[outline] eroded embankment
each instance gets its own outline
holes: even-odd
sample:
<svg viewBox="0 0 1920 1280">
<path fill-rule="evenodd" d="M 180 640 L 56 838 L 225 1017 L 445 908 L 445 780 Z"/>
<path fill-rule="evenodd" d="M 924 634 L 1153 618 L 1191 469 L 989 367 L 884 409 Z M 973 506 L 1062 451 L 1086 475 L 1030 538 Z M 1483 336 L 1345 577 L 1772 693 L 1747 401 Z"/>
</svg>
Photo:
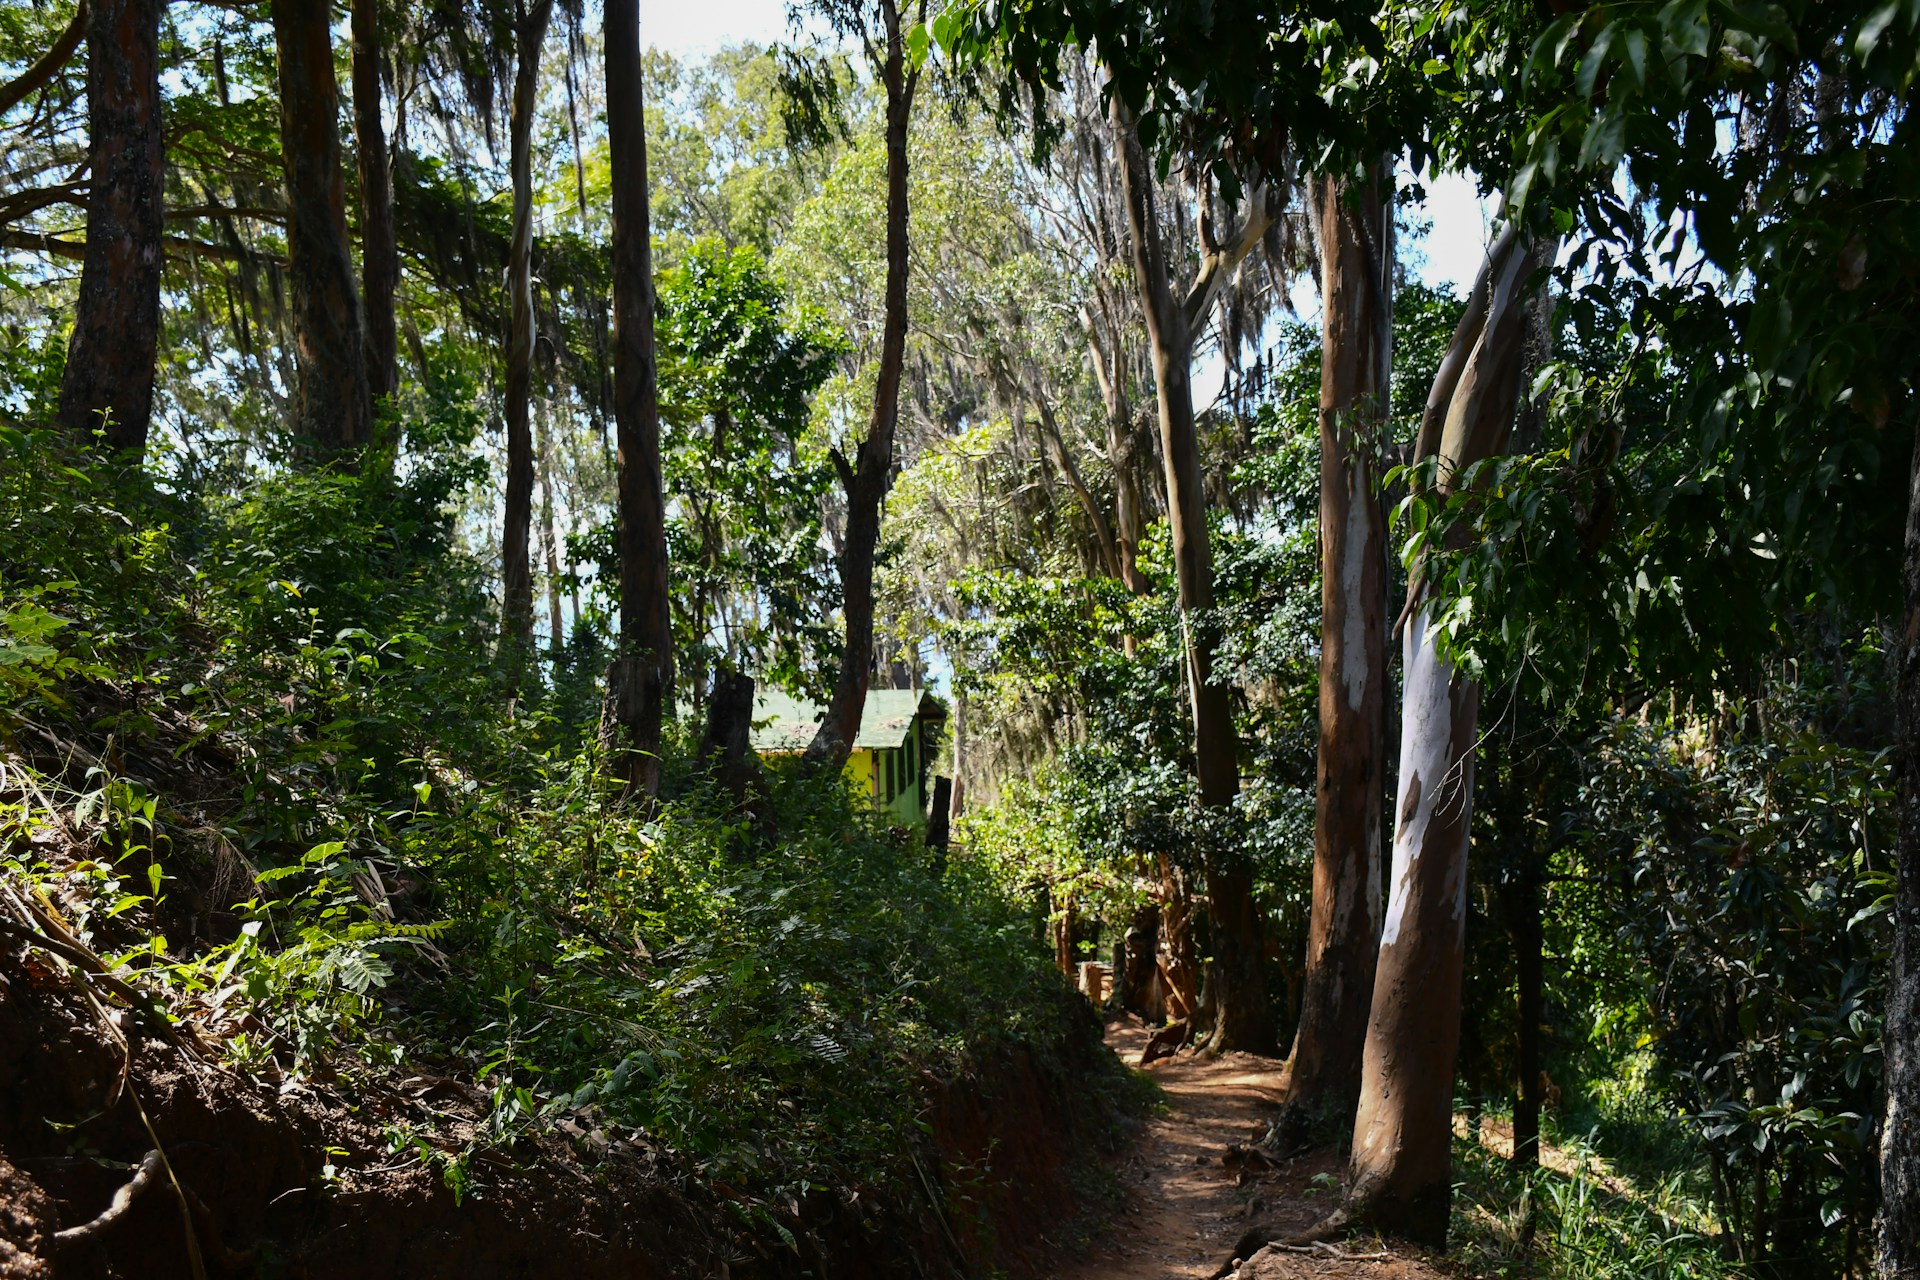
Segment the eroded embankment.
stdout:
<svg viewBox="0 0 1920 1280">
<path fill-rule="evenodd" d="M 124 1277 L 157 1280 L 195 1276 L 194 1250 L 205 1275 L 281 1277 L 285 1280 L 470 1280 L 487 1277 L 875 1277 L 1046 1274 L 1060 1255 L 1061 1229 L 1082 1207 L 1075 1181 L 1112 1125 L 1106 1102 L 1086 1082 L 1115 1079 L 1091 1016 L 1072 1020 L 1071 1043 L 1001 1048 L 953 1079 L 925 1078 L 925 1139 L 896 1180 L 768 1201 L 714 1180 L 636 1131 L 554 1130 L 476 1155 L 461 1199 L 420 1151 L 389 1149 L 400 1122 L 450 1145 L 468 1140 L 485 1115 L 486 1097 L 470 1082 L 418 1074 L 271 1087 L 245 1080 L 162 1039 L 131 1014 L 93 1003 L 44 947 L 0 937 L 0 1278 Z M 109 1212 L 149 1151 L 167 1156 L 121 1214 Z"/>
</svg>

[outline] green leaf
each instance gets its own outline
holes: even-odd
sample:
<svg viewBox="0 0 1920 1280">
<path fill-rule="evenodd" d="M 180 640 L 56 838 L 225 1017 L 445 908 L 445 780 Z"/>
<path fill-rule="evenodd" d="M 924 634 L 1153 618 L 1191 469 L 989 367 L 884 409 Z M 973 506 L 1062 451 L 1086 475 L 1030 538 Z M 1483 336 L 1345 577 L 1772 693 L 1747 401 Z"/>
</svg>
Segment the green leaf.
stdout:
<svg viewBox="0 0 1920 1280">
<path fill-rule="evenodd" d="M 1889 0 L 1870 15 L 1861 25 L 1853 40 L 1855 55 L 1864 62 L 1869 58 L 1888 28 L 1898 15 L 1903 0 Z"/>
<path fill-rule="evenodd" d="M 1678 54 L 1705 58 L 1708 54 L 1711 26 L 1706 10 L 1705 0 L 1673 0 L 1661 14 L 1660 21 L 1663 36 Z"/>
</svg>

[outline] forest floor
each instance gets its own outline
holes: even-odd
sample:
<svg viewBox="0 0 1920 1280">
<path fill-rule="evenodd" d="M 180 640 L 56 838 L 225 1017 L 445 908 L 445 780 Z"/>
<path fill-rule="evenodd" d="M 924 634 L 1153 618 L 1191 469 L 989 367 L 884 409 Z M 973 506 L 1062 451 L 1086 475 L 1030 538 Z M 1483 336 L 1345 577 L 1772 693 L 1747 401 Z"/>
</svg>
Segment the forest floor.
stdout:
<svg viewBox="0 0 1920 1280">
<path fill-rule="evenodd" d="M 1301 1231 L 1319 1221 L 1334 1206 L 1340 1154 L 1330 1150 L 1309 1153 L 1270 1169 L 1247 1169 L 1234 1160 L 1229 1147 L 1259 1140 L 1276 1113 L 1286 1080 L 1283 1061 L 1234 1053 L 1209 1060 L 1184 1051 L 1144 1068 L 1165 1094 L 1165 1110 L 1150 1119 L 1113 1170 L 1127 1197 L 1101 1241 L 1072 1266 L 1057 1271 L 1052 1280 L 1205 1280 L 1216 1275 L 1230 1258 L 1256 1253 L 1242 1241 L 1255 1226 L 1266 1240 Z M 1416 1247 L 1362 1237 L 1296 1254 L 1268 1248 L 1237 1272 L 1242 1280 L 1358 1280 L 1450 1280 L 1455 1274 Z M 1108 1024 L 1106 1042 L 1129 1065 L 1136 1064 L 1153 1030 L 1130 1016 Z"/>
</svg>

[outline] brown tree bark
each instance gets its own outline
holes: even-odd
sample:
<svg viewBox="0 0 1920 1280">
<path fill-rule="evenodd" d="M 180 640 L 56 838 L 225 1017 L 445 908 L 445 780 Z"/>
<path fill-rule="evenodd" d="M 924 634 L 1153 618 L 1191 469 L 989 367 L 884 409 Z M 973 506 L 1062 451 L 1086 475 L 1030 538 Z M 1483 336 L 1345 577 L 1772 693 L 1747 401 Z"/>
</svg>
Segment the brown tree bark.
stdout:
<svg viewBox="0 0 1920 1280">
<path fill-rule="evenodd" d="M 1899 805 L 1896 857 L 1897 883 L 1893 914 L 1894 940 L 1883 1041 L 1886 1106 L 1881 1137 L 1881 1208 L 1876 1274 L 1883 1280 L 1912 1280 L 1920 1275 L 1920 436 L 1916 440 L 1910 471 L 1909 507 L 1904 541 L 1904 622 L 1896 642 L 1896 693 Z"/>
<path fill-rule="evenodd" d="M 1116 97 L 1113 110 L 1136 279 L 1152 355 L 1166 473 L 1168 513 L 1186 644 L 1189 692 L 1194 725 L 1195 766 L 1202 803 L 1216 808 L 1231 805 L 1238 791 L 1237 745 L 1228 690 L 1213 680 L 1214 640 L 1203 617 L 1214 605 L 1210 539 L 1191 389 L 1192 332 L 1230 263 L 1220 260 L 1203 262 L 1201 277 L 1184 301 L 1176 300 L 1161 240 L 1148 164 L 1134 122 Z M 1211 852 L 1205 871 L 1212 950 L 1208 982 L 1211 1022 L 1204 1045 L 1208 1051 L 1273 1051 L 1275 1033 L 1265 987 L 1259 917 L 1252 895 L 1252 873 L 1237 850 Z M 1259 238 L 1254 234 L 1238 252 L 1243 255 Z M 1249 202 L 1259 210 L 1262 198 Z"/>
<path fill-rule="evenodd" d="M 337 120 L 339 105 L 331 39 L 331 5 L 324 0 L 273 0 L 271 8 L 279 65 L 281 135 L 287 187 L 288 290 L 298 369 L 294 426 L 308 452 L 319 457 L 363 446 L 371 441 L 372 406 L 366 359 L 365 326 L 349 245 Z"/>
<path fill-rule="evenodd" d="M 1296 1141 L 1314 1115 L 1351 1118 L 1356 1102 L 1380 930 L 1381 815 L 1386 745 L 1386 524 L 1379 484 L 1391 385 L 1391 217 L 1384 165 L 1365 187 L 1323 177 L 1314 184 L 1322 262 L 1323 345 L 1319 416 L 1322 636 L 1319 672 L 1319 733 L 1311 916 L 1300 1014 L 1291 1064 L 1287 1125 Z"/>
<path fill-rule="evenodd" d="M 1471 824 L 1479 686 L 1456 670 L 1433 642 L 1417 572 L 1406 621 L 1399 790 L 1390 895 L 1381 935 L 1351 1159 L 1350 1214 L 1394 1235 L 1438 1244 L 1446 1238 L 1451 1192 L 1450 1148 L 1453 1083 L 1460 1031 L 1468 838 Z M 1435 457 L 1437 490 L 1443 497 L 1459 484 L 1461 470 L 1504 451 L 1512 424 L 1522 364 L 1526 289 L 1537 264 L 1551 261 L 1552 246 L 1528 247 L 1511 227 L 1493 244 L 1428 400 L 1417 461 Z"/>
<path fill-rule="evenodd" d="M 609 671 L 602 737 L 617 751 L 628 794 L 658 795 L 663 720 L 672 698 L 673 657 L 654 339 L 654 309 L 641 51 L 637 0 L 607 0 L 604 11 L 605 68 L 610 172 L 614 309 L 614 412 L 618 450 L 617 459 L 620 647 Z"/>
<path fill-rule="evenodd" d="M 377 0 L 351 0 L 352 73 L 356 147 L 361 200 L 362 282 L 369 392 L 376 405 L 394 394 L 397 387 L 397 346 L 394 302 L 399 272 L 389 157 L 382 115 L 382 51 Z"/>
<path fill-rule="evenodd" d="M 547 413 L 543 411 L 536 416 L 537 435 L 536 448 L 539 456 L 541 496 L 541 538 L 546 570 L 547 604 L 549 632 L 549 654 L 557 661 L 565 645 L 565 632 L 562 605 L 562 576 L 558 552 L 559 541 L 555 521 L 553 460 Z"/>
<path fill-rule="evenodd" d="M 518 647 L 516 665 L 525 663 L 534 650 L 534 603 L 530 544 L 534 466 L 531 424 L 532 369 L 535 335 L 531 272 L 532 228 L 531 132 L 536 101 L 540 60 L 553 0 L 535 0 L 518 12 L 516 24 L 516 69 L 510 119 L 510 166 L 512 193 L 512 221 L 507 278 L 509 321 L 505 352 L 506 481 L 502 543 L 503 602 L 501 628 L 502 647 Z"/>
<path fill-rule="evenodd" d="M 908 131 L 920 69 L 906 65 L 902 12 L 895 0 L 881 0 L 879 7 L 885 30 L 884 60 L 879 70 L 887 95 L 885 142 L 887 161 L 886 232 L 886 270 L 881 348 L 869 428 L 852 465 L 837 451 L 832 455 L 848 500 L 845 531 L 838 559 L 841 582 L 844 643 L 840 668 L 820 726 L 805 753 L 806 762 L 816 767 L 843 769 L 859 731 L 873 658 L 873 569 L 879 534 L 882 502 L 890 484 L 907 325 L 908 246 Z"/>
<path fill-rule="evenodd" d="M 87 235 L 78 300 L 59 397 L 58 416 L 64 431 L 85 440 L 102 428 L 107 449 L 137 458 L 145 449 L 151 416 L 164 261 L 163 208 L 164 159 L 159 74 L 160 0 L 92 0 L 86 10 L 91 187 L 87 204 Z"/>
</svg>

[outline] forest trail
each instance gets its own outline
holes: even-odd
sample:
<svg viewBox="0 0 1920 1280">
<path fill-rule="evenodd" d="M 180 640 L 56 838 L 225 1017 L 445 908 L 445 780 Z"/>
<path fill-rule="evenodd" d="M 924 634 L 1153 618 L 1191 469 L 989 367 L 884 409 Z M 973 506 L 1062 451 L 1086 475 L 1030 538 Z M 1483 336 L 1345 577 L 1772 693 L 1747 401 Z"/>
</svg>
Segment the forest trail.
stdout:
<svg viewBox="0 0 1920 1280">
<path fill-rule="evenodd" d="M 1340 1161 L 1335 1151 L 1313 1152 L 1266 1171 L 1241 1171 L 1228 1157 L 1229 1145 L 1259 1139 L 1276 1109 L 1286 1080 L 1282 1061 L 1237 1053 L 1209 1061 L 1184 1052 L 1144 1068 L 1165 1093 L 1166 1112 L 1151 1118 L 1113 1168 L 1127 1197 L 1099 1242 L 1078 1263 L 1055 1272 L 1052 1280 L 1203 1280 L 1214 1275 L 1251 1227 L 1265 1223 L 1277 1235 L 1306 1228 L 1325 1214 L 1333 1204 L 1328 1175 L 1337 1175 Z M 1445 1280 L 1451 1273 L 1433 1264 L 1419 1248 L 1359 1238 L 1331 1247 L 1338 1253 L 1294 1254 L 1268 1250 L 1238 1273 L 1243 1280 L 1359 1280 Z M 1105 1042 L 1129 1065 L 1137 1063 L 1152 1030 L 1129 1015 L 1108 1025 Z"/>
</svg>

